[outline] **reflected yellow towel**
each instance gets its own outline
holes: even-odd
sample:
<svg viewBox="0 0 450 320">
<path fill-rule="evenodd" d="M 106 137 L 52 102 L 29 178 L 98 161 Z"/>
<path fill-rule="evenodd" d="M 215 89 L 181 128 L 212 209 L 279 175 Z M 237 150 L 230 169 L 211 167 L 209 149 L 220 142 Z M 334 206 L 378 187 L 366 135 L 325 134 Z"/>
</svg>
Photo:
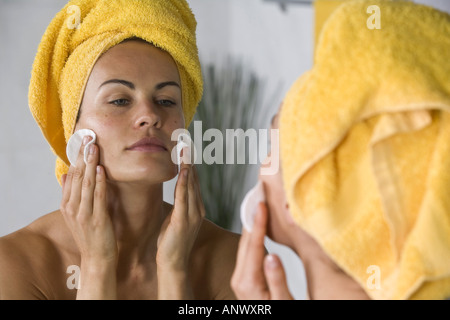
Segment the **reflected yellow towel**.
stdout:
<svg viewBox="0 0 450 320">
<path fill-rule="evenodd" d="M 315 21 L 314 26 L 315 44 L 317 44 L 320 33 L 325 22 L 329 17 L 334 10 L 340 5 L 346 1 L 350 0 L 314 0 L 314 9 L 315 15 L 314 17 Z"/>
<path fill-rule="evenodd" d="M 280 136 L 283 177 L 289 205 L 295 220 L 319 242 L 325 251 L 375 299 L 441 299 L 450 296 L 450 15 L 428 7 L 404 1 L 358 0 L 341 5 L 325 23 L 316 52 L 314 67 L 300 78 L 292 87 L 286 96 L 280 116 Z M 373 28 L 376 9 L 368 11 L 368 6 L 379 7 L 380 29 Z"/>
<path fill-rule="evenodd" d="M 168 52 L 177 64 L 182 84 L 182 96 L 186 127 L 191 121 L 202 95 L 202 78 L 196 43 L 196 23 L 194 15 L 185 0 L 72 0 L 52 20 L 41 40 L 33 66 L 29 90 L 29 106 L 34 117 L 57 157 L 56 175 L 59 182 L 62 175 L 67 172 L 69 163 L 65 151 L 67 142 L 73 132 L 85 85 L 92 69 L 99 56 L 115 45 L 128 38 L 135 37 L 141 38 Z"/>
</svg>

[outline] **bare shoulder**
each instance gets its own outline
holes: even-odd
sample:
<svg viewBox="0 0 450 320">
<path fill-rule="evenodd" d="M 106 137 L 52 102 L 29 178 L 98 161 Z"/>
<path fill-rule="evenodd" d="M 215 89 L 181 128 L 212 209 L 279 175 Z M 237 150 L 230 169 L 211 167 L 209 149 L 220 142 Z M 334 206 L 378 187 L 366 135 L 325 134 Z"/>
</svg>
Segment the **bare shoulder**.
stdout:
<svg viewBox="0 0 450 320">
<path fill-rule="evenodd" d="M 196 277 L 195 282 L 204 287 L 205 281 L 208 282 L 211 290 L 206 296 L 198 298 L 211 299 L 236 299 L 232 291 L 230 285 L 230 280 L 235 267 L 240 237 L 240 234 L 224 229 L 210 221 L 205 219 L 198 237 L 196 248 L 197 253 L 194 260 L 194 267 L 196 271 Z M 203 290 L 198 291 L 203 292 Z"/>
<path fill-rule="evenodd" d="M 219 264 L 226 266 L 227 265 L 234 267 L 234 262 L 236 258 L 240 238 L 240 234 L 231 231 L 223 228 L 210 221 L 205 218 L 200 232 L 198 241 L 203 252 L 211 259 Z"/>
<path fill-rule="evenodd" d="M 204 219 L 201 230 L 200 239 L 212 245 L 221 247 L 222 246 L 226 247 L 230 250 L 236 250 L 240 239 L 240 234 L 231 231 L 223 228 L 219 226 L 207 219 Z"/>
<path fill-rule="evenodd" d="M 38 256 L 42 251 L 42 247 L 46 246 L 46 240 L 24 228 L 6 236 L 0 238 L 0 299 L 45 299 L 44 293 L 39 290 L 37 273 L 39 273 L 39 269 L 38 260 L 33 256 L 33 252 Z"/>
<path fill-rule="evenodd" d="M 51 238 L 47 236 L 42 228 L 45 224 L 41 225 L 43 221 L 36 221 L 28 226 L 3 237 L 0 237 L 0 299 L 50 299 L 50 284 L 56 273 L 60 257 Z"/>
</svg>

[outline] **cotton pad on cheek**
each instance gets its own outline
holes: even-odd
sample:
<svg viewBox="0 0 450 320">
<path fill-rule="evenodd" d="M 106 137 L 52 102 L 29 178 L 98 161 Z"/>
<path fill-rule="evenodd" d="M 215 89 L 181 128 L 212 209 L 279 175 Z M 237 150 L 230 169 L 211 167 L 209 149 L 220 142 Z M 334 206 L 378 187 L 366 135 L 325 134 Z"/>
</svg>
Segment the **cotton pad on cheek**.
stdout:
<svg viewBox="0 0 450 320">
<path fill-rule="evenodd" d="M 178 172 L 180 172 L 181 164 L 181 152 L 183 148 L 187 147 L 189 148 L 184 151 L 187 152 L 183 154 L 183 159 L 184 163 L 193 164 L 192 157 L 191 157 L 194 146 L 192 141 L 189 136 L 189 135 L 183 133 L 178 136 L 176 149 L 177 147 L 177 156 Z"/>
<path fill-rule="evenodd" d="M 92 130 L 88 129 L 82 129 L 77 131 L 72 135 L 67 144 L 66 151 L 67 156 L 71 164 L 71 165 L 75 166 L 78 157 L 79 151 L 82 145 L 83 138 L 87 135 L 93 138 L 88 142 L 84 148 L 84 162 L 87 163 L 87 159 L 88 151 L 89 146 L 96 141 L 96 134 Z"/>
<path fill-rule="evenodd" d="M 255 217 L 257 210 L 257 208 L 260 202 L 265 202 L 265 196 L 262 182 L 258 180 L 258 182 L 246 195 L 241 205 L 240 211 L 240 215 L 241 221 L 243 225 L 247 231 L 251 231 L 253 226 Z"/>
</svg>

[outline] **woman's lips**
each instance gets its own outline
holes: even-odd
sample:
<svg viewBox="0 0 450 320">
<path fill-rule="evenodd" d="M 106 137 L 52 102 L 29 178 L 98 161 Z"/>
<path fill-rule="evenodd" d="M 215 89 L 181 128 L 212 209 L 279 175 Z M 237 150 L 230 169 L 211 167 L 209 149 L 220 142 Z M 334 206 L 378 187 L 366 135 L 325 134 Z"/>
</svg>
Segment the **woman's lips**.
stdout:
<svg viewBox="0 0 450 320">
<path fill-rule="evenodd" d="M 130 147 L 126 148 L 126 150 L 131 151 L 150 152 L 154 152 L 167 151 L 167 148 L 166 148 L 161 140 L 155 137 L 146 137 L 131 145 Z"/>
</svg>

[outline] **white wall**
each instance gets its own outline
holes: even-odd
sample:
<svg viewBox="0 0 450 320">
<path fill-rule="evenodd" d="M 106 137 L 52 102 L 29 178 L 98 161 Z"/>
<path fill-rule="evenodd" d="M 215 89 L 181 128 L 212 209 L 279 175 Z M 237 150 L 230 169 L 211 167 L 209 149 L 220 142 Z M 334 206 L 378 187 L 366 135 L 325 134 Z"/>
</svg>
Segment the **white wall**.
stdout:
<svg viewBox="0 0 450 320">
<path fill-rule="evenodd" d="M 38 44 L 47 25 L 56 12 L 64 5 L 64 1 L 23 1 L 19 0 L 9 1 L 1 0 L 0 5 L 0 91 L 2 115 L 0 119 L 0 199 L 1 213 L 0 236 L 10 232 L 26 225 L 36 218 L 59 207 L 60 189 L 54 174 L 54 168 L 55 158 L 28 110 L 28 89 L 31 67 Z"/>
<path fill-rule="evenodd" d="M 61 191 L 54 174 L 54 165 L 55 159 L 28 109 L 27 94 L 31 67 L 38 44 L 44 31 L 51 19 L 65 4 L 65 0 L 0 0 L 0 104 L 2 112 L 0 119 L 0 237 L 28 224 L 40 216 L 58 208 Z M 269 80 L 269 88 L 278 88 L 280 101 L 294 80 L 312 66 L 314 12 L 312 6 L 299 5 L 289 6 L 287 11 L 283 12 L 276 4 L 259 0 L 188 0 L 198 21 L 198 42 L 201 59 L 205 62 L 217 62 L 229 55 L 241 58 L 261 76 Z M 305 298 L 305 284 L 301 262 L 287 248 L 268 242 L 269 251 L 279 252 L 288 269 L 289 285 L 298 299 Z M 450 12 L 450 0 L 421 0 L 416 2 L 426 3 Z M 273 107 L 273 113 L 278 107 L 278 101 Z M 248 181 L 249 187 L 256 177 Z M 273 114 L 267 114 L 268 120 Z"/>
</svg>

